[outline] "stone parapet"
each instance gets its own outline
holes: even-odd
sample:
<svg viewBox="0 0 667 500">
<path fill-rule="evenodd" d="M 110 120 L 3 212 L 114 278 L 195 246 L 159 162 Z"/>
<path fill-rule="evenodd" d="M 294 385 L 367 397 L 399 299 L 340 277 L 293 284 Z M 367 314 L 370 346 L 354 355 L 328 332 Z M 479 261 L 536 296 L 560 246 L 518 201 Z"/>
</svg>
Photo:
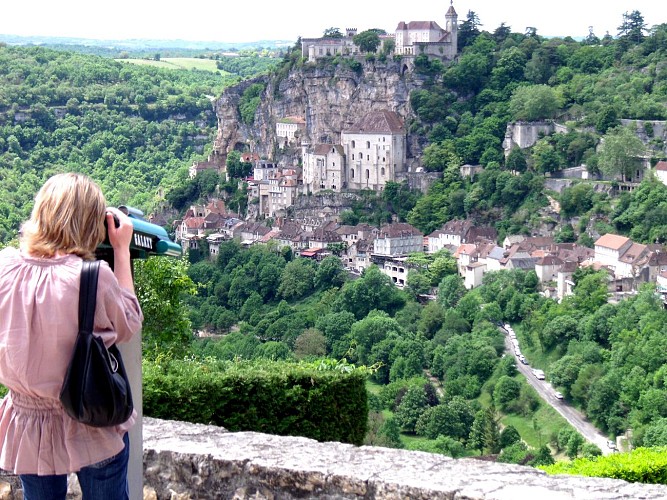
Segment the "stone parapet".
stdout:
<svg viewBox="0 0 667 500">
<path fill-rule="evenodd" d="M 571 476 L 550 476 L 534 468 L 469 459 L 454 459 L 431 453 L 335 443 L 322 443 L 304 437 L 288 437 L 249 432 L 230 433 L 219 427 L 145 418 L 143 427 L 144 445 L 144 483 L 147 494 L 156 499 L 321 499 L 536 499 L 667 499 L 667 486 L 630 483 L 620 480 Z"/>
</svg>

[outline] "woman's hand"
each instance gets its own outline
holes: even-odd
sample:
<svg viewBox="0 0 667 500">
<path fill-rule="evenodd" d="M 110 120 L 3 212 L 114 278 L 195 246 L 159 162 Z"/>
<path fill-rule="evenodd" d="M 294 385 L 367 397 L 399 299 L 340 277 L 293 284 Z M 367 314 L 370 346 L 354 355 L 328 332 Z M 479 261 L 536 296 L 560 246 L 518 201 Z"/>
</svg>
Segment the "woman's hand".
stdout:
<svg viewBox="0 0 667 500">
<path fill-rule="evenodd" d="M 129 249 L 133 233 L 133 226 L 128 216 L 116 208 L 114 207 L 108 207 L 106 214 L 107 229 L 109 237 L 109 241 L 114 250 L 115 251 Z"/>
<path fill-rule="evenodd" d="M 109 241 L 114 251 L 114 273 L 121 287 L 134 292 L 134 286 L 130 256 L 130 245 L 133 233 L 133 226 L 129 217 L 118 209 L 113 207 L 108 207 L 106 215 L 107 229 L 109 236 Z M 119 223 L 116 227 L 116 219 Z"/>
</svg>

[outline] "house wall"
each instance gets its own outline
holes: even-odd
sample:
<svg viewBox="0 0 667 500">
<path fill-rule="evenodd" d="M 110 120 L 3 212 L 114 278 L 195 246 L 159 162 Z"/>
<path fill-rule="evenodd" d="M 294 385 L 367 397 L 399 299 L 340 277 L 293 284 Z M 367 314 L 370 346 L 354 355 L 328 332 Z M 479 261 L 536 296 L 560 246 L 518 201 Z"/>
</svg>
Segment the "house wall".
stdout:
<svg viewBox="0 0 667 500">
<path fill-rule="evenodd" d="M 405 171 L 406 145 L 406 138 L 404 134 L 362 134 L 342 133 L 341 140 L 345 153 L 346 161 L 345 175 L 348 189 L 370 189 L 378 191 L 383 189 L 387 181 L 395 181 L 396 173 Z"/>
</svg>

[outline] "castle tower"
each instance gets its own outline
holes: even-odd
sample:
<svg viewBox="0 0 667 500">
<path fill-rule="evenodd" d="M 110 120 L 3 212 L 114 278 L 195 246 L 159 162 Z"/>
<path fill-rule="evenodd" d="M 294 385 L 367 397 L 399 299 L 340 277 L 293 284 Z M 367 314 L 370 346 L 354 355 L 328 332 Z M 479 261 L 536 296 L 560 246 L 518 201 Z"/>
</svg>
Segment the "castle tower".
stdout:
<svg viewBox="0 0 667 500">
<path fill-rule="evenodd" d="M 450 38 L 452 51 L 449 57 L 453 59 L 456 55 L 458 50 L 458 44 L 457 40 L 458 32 L 458 17 L 456 12 L 453 6 L 453 0 L 450 0 L 450 6 L 445 16 L 446 19 L 445 28 L 450 34 Z"/>
</svg>

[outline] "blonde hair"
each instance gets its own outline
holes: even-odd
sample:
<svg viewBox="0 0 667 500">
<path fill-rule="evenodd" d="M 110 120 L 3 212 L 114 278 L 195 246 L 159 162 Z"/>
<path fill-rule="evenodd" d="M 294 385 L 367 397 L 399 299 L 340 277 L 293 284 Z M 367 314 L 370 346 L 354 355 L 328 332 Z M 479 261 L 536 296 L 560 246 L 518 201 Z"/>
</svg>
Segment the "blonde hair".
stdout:
<svg viewBox="0 0 667 500">
<path fill-rule="evenodd" d="M 93 253 L 98 244 L 102 242 L 105 236 L 104 219 L 106 211 L 106 202 L 103 194 L 98 185 L 85 175 L 74 173 L 56 174 L 49 178 L 36 195 L 35 202 L 30 219 L 22 226 L 21 247 L 30 254 L 39 257 L 52 257 L 58 252 L 69 254 L 75 254 L 87 259 L 93 258 Z"/>
</svg>

